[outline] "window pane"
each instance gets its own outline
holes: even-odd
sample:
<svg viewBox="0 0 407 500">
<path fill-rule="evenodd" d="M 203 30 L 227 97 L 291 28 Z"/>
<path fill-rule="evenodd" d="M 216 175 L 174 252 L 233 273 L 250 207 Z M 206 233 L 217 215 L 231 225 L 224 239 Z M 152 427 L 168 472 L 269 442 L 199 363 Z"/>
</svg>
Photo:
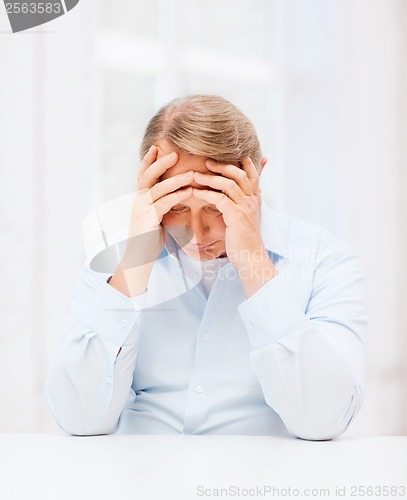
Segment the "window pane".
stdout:
<svg viewBox="0 0 407 500">
<path fill-rule="evenodd" d="M 139 146 L 147 123 L 153 114 L 153 78 L 109 70 L 105 70 L 103 74 L 103 104 L 104 108 L 102 142 L 102 174 L 105 184 L 103 200 L 108 200 L 118 195 L 135 190 L 136 173 L 139 163 Z"/>
<path fill-rule="evenodd" d="M 268 29 L 267 24 L 268 0 L 225 0 L 221 2 L 217 0 L 180 0 L 180 27 L 183 35 L 179 37 L 181 44 L 202 46 L 209 49 L 219 50 L 241 54 L 250 54 L 265 58 L 267 54 L 267 35 Z"/>
<path fill-rule="evenodd" d="M 210 78 L 199 75 L 187 74 L 185 81 L 185 94 L 212 94 L 219 95 L 229 100 L 248 116 L 255 126 L 263 149 L 266 147 L 265 140 L 267 120 L 267 89 L 237 82 L 231 85 L 229 81 Z"/>
<path fill-rule="evenodd" d="M 279 206 L 282 194 L 278 192 L 281 185 L 280 145 L 275 142 L 279 132 L 280 123 L 278 116 L 273 115 L 278 112 L 275 101 L 279 97 L 268 87 L 234 82 L 232 86 L 229 81 L 204 77 L 200 75 L 187 74 L 185 81 L 186 86 L 183 90 L 185 94 L 199 93 L 219 95 L 229 100 L 241 110 L 252 122 L 256 129 L 262 150 L 263 155 L 271 159 L 262 174 L 261 180 L 263 199 L 272 206 Z"/>
<path fill-rule="evenodd" d="M 111 29 L 120 31 L 129 32 L 133 34 L 149 36 L 156 36 L 156 18 L 157 14 L 156 1 L 152 0 L 101 0 L 101 21 L 103 29 Z"/>
</svg>

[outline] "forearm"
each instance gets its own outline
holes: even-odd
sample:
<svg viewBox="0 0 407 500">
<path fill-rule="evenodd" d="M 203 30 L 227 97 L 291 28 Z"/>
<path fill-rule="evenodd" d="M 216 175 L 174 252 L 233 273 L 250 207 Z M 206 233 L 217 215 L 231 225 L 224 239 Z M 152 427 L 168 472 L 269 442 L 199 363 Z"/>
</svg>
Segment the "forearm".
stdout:
<svg viewBox="0 0 407 500">
<path fill-rule="evenodd" d="M 154 263 L 149 263 L 144 265 L 128 269 L 121 267 L 119 267 L 115 274 L 110 278 L 109 285 L 111 286 L 127 297 L 134 297 L 145 293 Z"/>
<path fill-rule="evenodd" d="M 133 297 L 141 295 L 145 293 L 150 276 L 156 260 L 161 250 L 161 230 L 157 230 L 141 235 L 132 237 L 128 239 L 126 250 L 120 263 L 116 271 L 109 281 L 110 286 L 111 286 L 127 297 Z"/>
<path fill-rule="evenodd" d="M 239 260 L 234 264 L 237 270 L 243 287 L 246 298 L 250 298 L 268 282 L 275 277 L 278 273 L 276 266 L 275 266 L 263 246 L 261 249 L 252 252 L 241 251 Z"/>
</svg>

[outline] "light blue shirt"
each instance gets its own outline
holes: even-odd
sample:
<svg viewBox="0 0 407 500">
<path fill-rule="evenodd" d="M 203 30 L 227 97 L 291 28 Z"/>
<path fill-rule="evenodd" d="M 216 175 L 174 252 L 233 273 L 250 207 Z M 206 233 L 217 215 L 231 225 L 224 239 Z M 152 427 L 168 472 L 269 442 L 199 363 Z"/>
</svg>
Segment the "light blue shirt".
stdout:
<svg viewBox="0 0 407 500">
<path fill-rule="evenodd" d="M 365 365 L 364 339 L 366 327 L 364 277 L 358 260 L 347 246 L 320 227 L 272 210 L 263 204 L 261 211 L 261 227 L 264 244 L 279 273 L 249 298 L 245 298 L 240 278 L 230 261 L 220 268 L 208 298 L 196 272 L 191 274 L 182 264 L 176 248 L 168 246 L 154 265 L 146 294 L 133 299 L 127 297 L 105 282 L 111 273 L 98 273 L 84 266 L 74 295 L 70 320 L 56 360 L 47 380 L 46 396 L 49 407 L 60 426 L 71 434 L 135 433 L 295 435 L 307 439 L 329 439 L 343 432 L 355 416 L 361 404 Z"/>
</svg>

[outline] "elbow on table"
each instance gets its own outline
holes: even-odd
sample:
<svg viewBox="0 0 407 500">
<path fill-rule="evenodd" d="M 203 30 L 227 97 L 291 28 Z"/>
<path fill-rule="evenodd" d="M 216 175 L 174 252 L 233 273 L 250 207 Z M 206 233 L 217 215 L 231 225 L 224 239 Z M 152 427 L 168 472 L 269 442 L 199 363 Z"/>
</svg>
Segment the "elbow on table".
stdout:
<svg viewBox="0 0 407 500">
<path fill-rule="evenodd" d="M 109 422 L 109 423 L 104 422 L 100 423 L 86 423 L 86 421 L 90 419 L 86 416 L 78 414 L 75 415 L 71 414 L 69 416 L 68 411 L 60 412 L 54 406 L 50 397 L 47 395 L 47 401 L 48 407 L 58 426 L 67 434 L 75 436 L 91 436 L 113 434 L 116 430 L 117 426 L 117 422 L 113 423 Z"/>
<path fill-rule="evenodd" d="M 353 393 L 341 398 L 337 394 L 332 398 L 327 398 L 323 404 L 306 404 L 298 407 L 283 419 L 288 430 L 295 436 L 301 439 L 315 441 L 324 441 L 336 438 L 345 432 L 359 412 L 362 401 L 362 395 L 360 386 L 354 386 Z"/>
<path fill-rule="evenodd" d="M 94 417 L 90 418 L 89 408 L 84 407 L 71 401 L 69 405 L 63 399 L 61 400 L 60 392 L 54 392 L 50 391 L 47 385 L 44 392 L 45 401 L 51 414 L 58 425 L 66 434 L 77 436 L 91 436 L 113 434 L 117 429 L 118 421 L 113 421 L 112 415 L 103 417 L 97 418 Z"/>
<path fill-rule="evenodd" d="M 107 426 L 86 426 L 80 423 L 76 423 L 62 422 L 57 420 L 59 427 L 66 433 L 73 436 L 91 436 L 106 435 L 111 434 L 115 432 L 118 424 Z"/>
<path fill-rule="evenodd" d="M 334 439 L 342 434 L 346 429 L 340 430 L 331 429 L 311 428 L 308 429 L 302 429 L 299 431 L 293 433 L 296 437 L 303 440 L 316 441 L 326 441 Z"/>
<path fill-rule="evenodd" d="M 345 421 L 342 419 L 337 419 L 330 417 L 332 418 L 310 418 L 308 419 L 304 418 L 299 422 L 291 426 L 287 426 L 290 432 L 296 437 L 300 439 L 312 441 L 325 441 L 335 439 L 345 432 L 353 418 L 353 417 L 349 420 Z"/>
<path fill-rule="evenodd" d="M 290 411 L 286 411 L 284 420 L 289 431 L 299 439 L 318 441 L 331 440 L 339 436 L 344 433 L 360 411 L 363 399 L 363 393 L 361 384 L 356 382 L 352 373 L 348 373 L 347 380 L 341 380 L 339 384 L 329 384 L 325 386 L 320 385 L 318 389 L 306 392 L 300 403 L 296 403 L 289 408 Z"/>
</svg>

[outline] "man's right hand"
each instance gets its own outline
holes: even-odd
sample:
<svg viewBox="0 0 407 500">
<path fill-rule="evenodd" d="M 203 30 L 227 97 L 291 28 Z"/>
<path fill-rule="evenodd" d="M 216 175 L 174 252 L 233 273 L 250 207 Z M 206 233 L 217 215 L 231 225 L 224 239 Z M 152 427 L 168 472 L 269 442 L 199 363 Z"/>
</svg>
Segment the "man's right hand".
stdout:
<svg viewBox="0 0 407 500">
<path fill-rule="evenodd" d="M 137 188 L 134 199 L 128 237 L 128 244 L 122 260 L 116 272 L 111 279 L 109 284 L 128 296 L 140 295 L 145 292 L 153 264 L 160 254 L 164 245 L 164 232 L 161 222 L 164 215 L 173 207 L 192 195 L 192 187 L 182 188 L 193 181 L 193 172 L 178 174 L 159 182 L 159 179 L 166 171 L 177 163 L 178 155 L 175 151 L 158 159 L 158 147 L 153 144 L 142 160 L 138 174 Z"/>
</svg>

